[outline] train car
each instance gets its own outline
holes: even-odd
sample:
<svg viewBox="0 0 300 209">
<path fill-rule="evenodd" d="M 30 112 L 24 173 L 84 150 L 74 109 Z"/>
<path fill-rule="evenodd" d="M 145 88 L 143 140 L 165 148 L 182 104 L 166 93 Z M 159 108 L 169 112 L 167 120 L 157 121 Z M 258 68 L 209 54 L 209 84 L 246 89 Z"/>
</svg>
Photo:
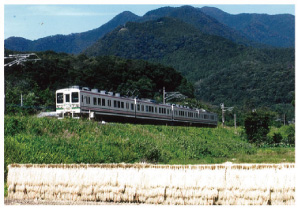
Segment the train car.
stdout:
<svg viewBox="0 0 300 209">
<path fill-rule="evenodd" d="M 161 104 L 149 99 L 140 99 L 127 97 L 123 97 L 118 93 L 100 91 L 97 89 L 90 89 L 86 87 L 72 86 L 68 88 L 62 89 L 56 91 L 56 113 L 62 118 L 66 116 L 69 116 L 77 118 L 82 116 L 86 116 L 109 122 L 147 123 L 152 124 L 188 125 L 195 126 L 217 126 L 217 121 L 218 119 L 216 114 L 208 112 L 202 109 L 194 109 L 187 107 L 171 104 Z"/>
</svg>

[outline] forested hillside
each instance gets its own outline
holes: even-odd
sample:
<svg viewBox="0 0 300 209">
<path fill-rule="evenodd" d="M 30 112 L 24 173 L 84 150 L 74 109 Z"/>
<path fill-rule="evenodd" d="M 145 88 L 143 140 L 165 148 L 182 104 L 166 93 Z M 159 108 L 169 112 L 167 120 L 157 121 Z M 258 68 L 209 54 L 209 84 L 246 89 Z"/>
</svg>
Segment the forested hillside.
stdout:
<svg viewBox="0 0 300 209">
<path fill-rule="evenodd" d="M 73 85 L 85 86 L 102 90 L 118 92 L 125 96 L 132 96 L 131 92 L 135 91 L 134 95 L 144 98 L 160 97 L 163 93 L 160 93 L 164 86 L 170 91 L 179 91 L 190 98 L 194 97 L 194 89 L 192 84 L 188 82 L 181 74 L 170 67 L 166 67 L 160 64 L 152 64 L 148 62 L 140 60 L 128 60 L 111 56 L 101 56 L 89 58 L 84 55 L 75 56 L 47 51 L 37 55 L 43 60 L 35 62 L 27 62 L 22 65 L 5 66 L 5 94 L 6 112 L 15 105 L 20 105 L 20 96 L 23 95 L 23 100 L 24 106 L 33 107 L 41 106 L 46 107 L 55 105 L 55 96 L 54 94 L 57 89 L 64 88 Z M 5 52 L 10 54 L 13 52 Z"/>
<path fill-rule="evenodd" d="M 295 53 L 294 49 L 279 49 L 275 48 L 263 49 L 252 48 L 236 44 L 224 38 L 201 33 L 201 31 L 191 25 L 177 19 L 171 18 L 161 18 L 157 20 L 140 23 L 127 23 L 124 27 L 120 27 L 104 37 L 84 52 L 89 56 L 108 55 L 115 55 L 130 59 L 142 59 L 165 64 L 173 67 L 182 73 L 189 80 L 195 84 L 196 98 L 218 105 L 222 102 L 232 106 L 245 106 L 252 108 L 263 106 L 269 107 L 275 109 L 279 106 L 288 108 L 291 112 L 293 108 L 291 104 L 293 99 L 295 78 L 295 70 L 294 65 Z"/>
</svg>

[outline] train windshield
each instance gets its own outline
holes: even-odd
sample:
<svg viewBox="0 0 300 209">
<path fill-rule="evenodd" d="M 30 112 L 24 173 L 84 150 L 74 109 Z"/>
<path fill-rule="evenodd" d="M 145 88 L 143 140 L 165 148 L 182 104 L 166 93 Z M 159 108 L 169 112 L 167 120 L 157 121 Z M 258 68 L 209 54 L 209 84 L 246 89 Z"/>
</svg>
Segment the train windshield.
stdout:
<svg viewBox="0 0 300 209">
<path fill-rule="evenodd" d="M 70 102 L 70 94 L 65 94 L 65 102 L 68 103 Z"/>
<path fill-rule="evenodd" d="M 57 93 L 57 103 L 63 103 L 63 93 Z"/>
<path fill-rule="evenodd" d="M 80 101 L 79 100 L 78 92 L 72 92 L 72 103 L 76 103 Z"/>
</svg>

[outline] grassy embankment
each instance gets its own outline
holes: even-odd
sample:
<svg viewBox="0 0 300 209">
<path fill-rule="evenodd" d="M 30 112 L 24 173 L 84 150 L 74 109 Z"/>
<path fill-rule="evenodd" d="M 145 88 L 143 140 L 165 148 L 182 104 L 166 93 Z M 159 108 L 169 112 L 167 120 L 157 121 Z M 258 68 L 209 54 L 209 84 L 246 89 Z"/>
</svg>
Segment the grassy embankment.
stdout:
<svg viewBox="0 0 300 209">
<path fill-rule="evenodd" d="M 139 125 L 129 124 L 110 124 L 102 125 L 97 122 L 67 119 L 61 120 L 45 118 L 38 118 L 31 116 L 22 117 L 20 116 L 5 116 L 5 138 L 4 143 L 5 165 L 5 183 L 7 175 L 7 165 L 14 163 L 84 163 L 118 163 L 123 162 L 127 163 L 144 162 L 170 164 L 188 164 L 221 163 L 228 161 L 236 163 L 270 163 L 295 162 L 295 149 L 287 147 L 265 148 L 258 148 L 246 141 L 242 128 L 239 128 L 235 134 L 234 128 L 220 128 L 177 127 L 171 126 Z"/>
</svg>

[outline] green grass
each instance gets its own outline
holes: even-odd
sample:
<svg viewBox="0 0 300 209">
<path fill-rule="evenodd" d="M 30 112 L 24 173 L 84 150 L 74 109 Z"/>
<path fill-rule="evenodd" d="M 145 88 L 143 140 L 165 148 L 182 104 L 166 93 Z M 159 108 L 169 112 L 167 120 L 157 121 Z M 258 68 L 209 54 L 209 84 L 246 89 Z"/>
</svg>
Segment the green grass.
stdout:
<svg viewBox="0 0 300 209">
<path fill-rule="evenodd" d="M 147 125 L 121 124 L 113 123 L 105 125 L 82 119 L 78 120 L 66 119 L 61 120 L 45 118 L 38 118 L 31 116 L 9 116 L 5 115 L 5 137 L 4 144 L 5 166 L 5 180 L 7 175 L 7 165 L 14 163 L 90 163 L 118 163 L 122 162 L 129 163 L 142 162 L 172 164 L 222 163 L 228 161 L 239 163 L 268 163 L 295 162 L 295 148 L 289 148 L 280 147 L 272 148 L 258 148 L 253 145 L 248 143 L 244 136 L 243 131 L 240 127 L 235 134 L 234 128 L 224 128 L 220 127 L 214 128 L 182 127 Z"/>
<path fill-rule="evenodd" d="M 4 188 L 4 197 L 7 197 L 8 195 L 8 190 L 7 183 L 5 181 Z"/>
</svg>

